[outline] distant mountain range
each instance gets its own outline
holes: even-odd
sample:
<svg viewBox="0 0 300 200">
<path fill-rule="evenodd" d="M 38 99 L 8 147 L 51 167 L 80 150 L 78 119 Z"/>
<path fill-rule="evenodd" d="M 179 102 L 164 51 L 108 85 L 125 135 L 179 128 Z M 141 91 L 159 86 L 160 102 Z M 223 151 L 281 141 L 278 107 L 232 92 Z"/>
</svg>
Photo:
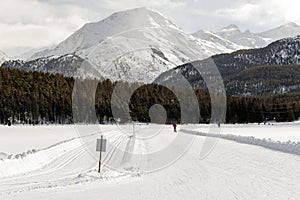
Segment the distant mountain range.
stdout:
<svg viewBox="0 0 300 200">
<path fill-rule="evenodd" d="M 49 63 L 55 55 L 59 59 L 64 56 L 70 56 L 84 58 L 94 65 L 97 70 L 105 77 L 114 81 L 121 80 L 131 82 L 151 82 L 160 74 L 178 65 L 198 59 L 203 59 L 215 54 L 227 52 L 232 52 L 236 47 L 229 48 L 225 45 L 219 44 L 209 41 L 199 40 L 184 31 L 168 19 L 160 14 L 151 10 L 144 8 L 130 10 L 116 13 L 99 22 L 86 24 L 72 35 L 68 38 L 52 49 L 48 49 L 35 53 L 31 58 L 30 64 L 21 63 L 19 66 L 21 69 L 23 64 L 28 68 L 32 67 L 39 71 L 49 72 L 48 65 L 39 65 L 40 59 L 49 58 Z M 56 72 L 61 72 L 65 75 L 70 76 L 80 75 L 76 72 L 70 74 L 69 68 L 66 74 L 58 64 Z M 80 76 L 85 76 L 84 71 Z"/>
<path fill-rule="evenodd" d="M 37 52 L 33 51 L 26 55 L 27 61 L 19 60 L 12 60 L 4 62 L 3 67 L 62 74 L 68 77 L 86 77 L 99 78 L 96 74 L 83 68 L 84 59 L 91 64 L 94 70 L 100 73 L 102 77 L 115 81 L 121 80 L 129 82 L 138 82 L 151 83 L 160 75 L 176 67 L 183 72 L 189 70 L 185 64 L 197 60 L 201 60 L 212 56 L 223 76 L 228 81 L 228 77 L 253 67 L 265 65 L 283 65 L 298 64 L 298 38 L 280 40 L 262 49 L 243 51 L 236 50 L 264 47 L 276 40 L 300 34 L 300 27 L 296 24 L 290 23 L 262 33 L 253 33 L 249 31 L 242 32 L 237 26 L 233 25 L 228 26 L 216 32 L 201 30 L 193 34 L 187 33 L 161 14 L 146 8 L 138 8 L 116 13 L 101 21 L 87 24 L 56 46 L 52 48 L 47 48 Z M 192 84 L 196 87 L 200 84 L 196 82 Z M 239 90 L 237 93 L 246 93 Z M 4 55 L 3 60 L 8 60 Z"/>
<path fill-rule="evenodd" d="M 227 94 L 234 95 L 249 95 L 272 94 L 282 94 L 290 92 L 300 92 L 300 36 L 284 39 L 272 43 L 265 48 L 246 50 L 240 50 L 233 53 L 216 55 L 211 57 L 218 68 L 224 81 Z M 178 80 L 178 74 L 182 74 L 190 83 L 195 88 L 206 88 L 206 85 L 200 73 L 196 70 L 209 63 L 207 59 L 202 61 L 185 64 L 162 74 L 154 81 L 157 83 L 162 83 L 166 82 L 175 84 Z M 213 80 L 215 79 L 214 75 L 208 77 Z"/>
<path fill-rule="evenodd" d="M 236 48 L 242 49 L 259 48 L 264 47 L 273 42 L 277 40 L 290 37 L 294 37 L 300 34 L 300 27 L 296 24 L 291 22 L 276 28 L 264 32 L 258 33 L 254 33 L 247 30 L 243 32 L 240 30 L 238 26 L 234 25 L 230 25 L 221 29 L 220 31 L 216 32 L 208 31 L 204 30 L 200 30 L 192 34 L 194 36 L 200 39 L 216 42 L 214 43 L 225 43 L 233 47 L 238 47 Z"/>
</svg>

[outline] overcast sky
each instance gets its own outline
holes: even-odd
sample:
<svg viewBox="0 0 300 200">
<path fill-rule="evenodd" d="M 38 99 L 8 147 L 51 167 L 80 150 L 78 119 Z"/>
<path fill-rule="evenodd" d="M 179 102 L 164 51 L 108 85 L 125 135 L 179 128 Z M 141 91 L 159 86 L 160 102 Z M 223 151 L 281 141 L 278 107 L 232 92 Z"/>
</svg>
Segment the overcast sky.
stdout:
<svg viewBox="0 0 300 200">
<path fill-rule="evenodd" d="M 0 48 L 10 56 L 18 54 L 32 48 L 38 48 L 56 44 L 63 40 L 87 22 L 99 21 L 104 18 L 115 12 L 138 7 L 146 7 L 158 11 L 180 26 L 188 32 L 194 32 L 199 29 L 206 29 L 215 31 L 230 24 L 237 24 L 242 30 L 249 29 L 256 32 L 267 30 L 292 21 L 300 24 L 300 13 L 299 11 L 300 1 L 296 0 L 190 0 L 86 0 L 0 0 Z"/>
</svg>

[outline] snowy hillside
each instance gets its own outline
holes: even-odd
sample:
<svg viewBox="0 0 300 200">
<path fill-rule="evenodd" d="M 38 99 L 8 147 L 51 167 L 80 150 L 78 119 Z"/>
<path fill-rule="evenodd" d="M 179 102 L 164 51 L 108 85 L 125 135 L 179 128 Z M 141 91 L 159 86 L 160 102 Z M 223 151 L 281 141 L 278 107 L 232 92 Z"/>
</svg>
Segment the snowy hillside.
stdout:
<svg viewBox="0 0 300 200">
<path fill-rule="evenodd" d="M 255 33 L 248 30 L 244 31 L 245 32 L 241 31 L 239 27 L 233 24 L 223 28 L 216 32 L 215 33 L 211 32 L 209 38 L 215 38 L 215 35 L 219 36 L 222 40 L 227 40 L 231 42 L 236 45 L 242 46 L 247 49 L 252 48 L 257 48 L 264 47 L 273 42 L 277 40 L 290 37 L 294 37 L 298 35 L 300 35 L 300 26 L 294 23 L 288 23 L 286 24 L 281 26 L 264 32 L 259 33 Z M 193 34 L 193 35 L 198 38 L 202 39 L 205 38 L 207 39 L 207 33 L 206 35 L 200 34 L 199 33 L 203 32 L 207 32 L 209 31 L 200 30 Z"/>
<path fill-rule="evenodd" d="M 0 65 L 4 62 L 8 60 L 9 60 L 7 56 L 4 52 L 0 51 Z"/>
<path fill-rule="evenodd" d="M 215 54 L 229 52 L 233 51 L 237 47 L 224 43 L 216 43 L 212 41 L 197 39 L 191 35 L 186 33 L 176 25 L 160 14 L 151 10 L 144 8 L 130 10 L 116 13 L 99 22 L 86 24 L 67 39 L 51 50 L 45 50 L 37 53 L 32 56 L 31 60 L 56 56 L 63 56 L 67 54 L 75 54 L 80 57 L 86 59 L 106 78 L 113 80 L 122 80 L 132 82 L 151 82 L 161 73 L 178 65 L 191 61 L 206 58 Z M 43 71 L 50 71 L 46 68 L 41 67 L 34 70 Z M 65 71 L 59 69 L 57 71 Z M 86 76 L 83 72 L 82 76 Z"/>
</svg>

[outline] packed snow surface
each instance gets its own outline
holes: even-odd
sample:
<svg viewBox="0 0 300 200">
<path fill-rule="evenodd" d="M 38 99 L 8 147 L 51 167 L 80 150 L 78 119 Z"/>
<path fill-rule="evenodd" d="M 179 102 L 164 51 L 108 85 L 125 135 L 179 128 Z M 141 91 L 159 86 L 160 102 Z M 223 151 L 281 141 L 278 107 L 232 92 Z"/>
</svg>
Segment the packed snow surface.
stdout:
<svg viewBox="0 0 300 200">
<path fill-rule="evenodd" d="M 254 145 L 244 144 L 226 139 L 219 139 L 209 155 L 201 159 L 200 152 L 209 137 L 185 133 L 184 130 L 206 133 L 210 133 L 211 128 L 216 129 L 216 125 L 187 125 L 179 126 L 179 131 L 175 134 L 171 125 L 126 125 L 118 126 L 114 125 L 84 126 L 24 126 L 0 127 L 0 159 L 0 199 L 75 199 L 127 199 L 239 199 L 297 199 L 300 195 L 300 157 L 296 155 L 272 150 Z M 256 138 L 270 138 L 283 141 L 291 140 L 295 142 L 300 141 L 296 130 L 300 128 L 300 123 L 283 123 L 285 124 L 263 125 L 252 124 L 244 125 L 221 125 L 221 136 L 229 134 L 252 136 Z M 173 144 L 172 142 L 177 136 L 181 139 L 192 139 L 192 145 L 182 155 L 171 164 L 151 173 L 144 173 L 137 168 L 152 161 L 147 159 L 147 154 Z M 132 148 L 127 144 L 134 144 L 132 150 L 143 154 L 145 163 L 125 157 L 127 170 L 123 171 L 111 169 L 108 165 L 115 156 L 115 146 L 128 150 Z M 98 162 L 97 157 L 99 152 L 90 152 L 89 145 L 94 146 L 96 140 L 101 134 L 110 142 L 102 158 L 103 166 L 101 175 L 97 173 Z M 141 140 L 124 133 L 124 130 L 136 130 L 143 135 L 146 129 L 156 133 L 152 137 Z M 83 135 L 79 133 L 85 131 L 91 131 Z M 135 143 L 130 142 L 136 139 Z"/>
</svg>

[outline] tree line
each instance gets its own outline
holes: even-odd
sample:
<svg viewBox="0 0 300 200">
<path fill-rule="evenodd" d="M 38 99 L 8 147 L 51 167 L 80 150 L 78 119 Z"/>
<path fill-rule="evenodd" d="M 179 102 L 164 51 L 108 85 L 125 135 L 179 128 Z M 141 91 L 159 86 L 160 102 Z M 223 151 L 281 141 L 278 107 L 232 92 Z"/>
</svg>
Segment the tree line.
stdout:
<svg viewBox="0 0 300 200">
<path fill-rule="evenodd" d="M 117 120 L 121 122 L 128 122 L 129 119 L 115 119 L 111 107 L 112 96 L 116 85 L 124 89 L 121 90 L 125 95 L 132 84 L 123 82 L 113 82 L 109 80 L 100 81 L 94 80 L 78 80 L 84 82 L 90 82 L 90 84 L 84 84 L 80 90 L 74 92 L 75 79 L 63 77 L 62 75 L 36 72 L 26 72 L 21 70 L 4 68 L 0 68 L 0 124 L 67 124 L 74 123 L 74 112 L 78 114 L 82 115 L 77 122 L 84 123 L 94 123 L 98 121 L 100 123 L 115 122 Z M 227 104 L 226 123 L 242 123 L 263 122 L 267 120 L 286 121 L 290 121 L 297 120 L 300 116 L 300 93 L 289 93 L 280 95 L 234 96 L 227 96 Z M 135 90 L 130 98 L 129 109 L 131 119 L 142 122 L 150 122 L 149 109 L 155 104 L 160 104 L 165 108 L 167 116 L 166 124 L 175 121 L 180 123 L 181 117 L 181 113 L 179 100 L 172 91 L 176 90 L 185 98 L 185 89 L 181 88 L 176 88 L 170 89 L 160 85 L 148 84 L 142 86 Z M 200 116 L 199 123 L 210 123 L 211 117 L 211 105 L 210 96 L 207 92 L 195 89 L 194 91 L 199 103 Z M 80 102 L 74 103 L 73 94 L 78 94 L 80 97 Z M 96 85 L 96 90 L 91 92 L 92 85 Z M 122 112 L 123 106 L 117 106 L 120 112 Z M 156 116 L 158 121 L 164 116 Z M 189 112 L 194 112 L 191 106 Z M 94 111 L 96 119 L 92 117 Z"/>
</svg>

